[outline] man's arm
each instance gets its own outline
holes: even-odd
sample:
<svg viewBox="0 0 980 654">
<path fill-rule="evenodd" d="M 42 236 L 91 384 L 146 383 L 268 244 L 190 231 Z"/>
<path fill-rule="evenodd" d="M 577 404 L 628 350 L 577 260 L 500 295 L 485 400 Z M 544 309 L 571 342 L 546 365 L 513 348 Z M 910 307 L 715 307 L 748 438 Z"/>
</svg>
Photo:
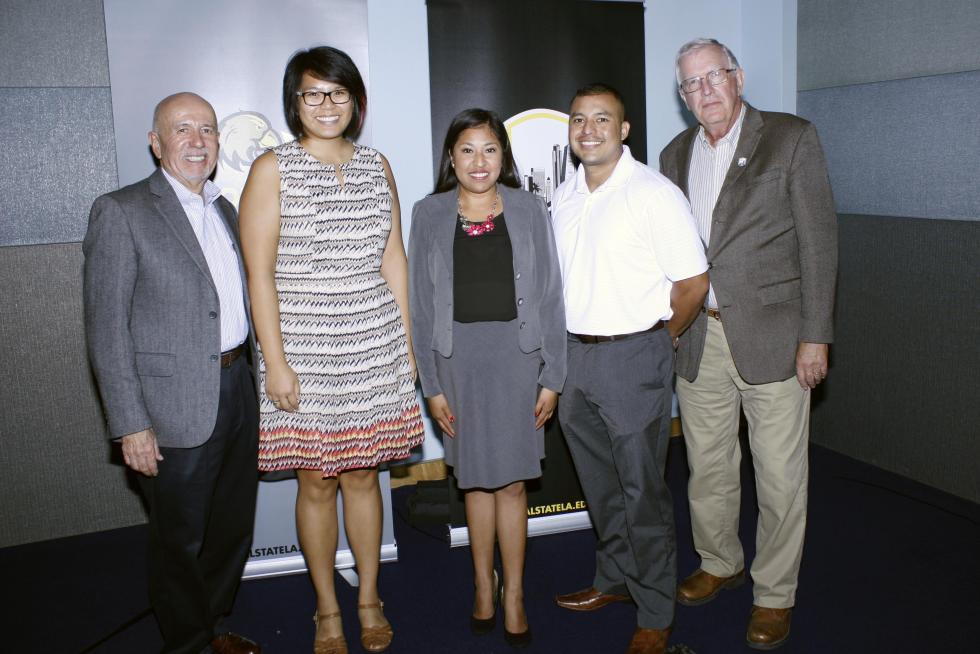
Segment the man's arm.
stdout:
<svg viewBox="0 0 980 654">
<path fill-rule="evenodd" d="M 702 307 L 709 288 L 708 272 L 704 272 L 696 276 L 681 280 L 675 281 L 672 284 L 670 300 L 672 312 L 672 316 L 668 322 L 667 327 L 676 347 L 676 339 L 687 329 L 697 316 Z"/>
<path fill-rule="evenodd" d="M 109 436 L 121 442 L 125 463 L 133 469 L 149 476 L 157 475 L 157 464 L 162 458 L 144 402 L 135 363 L 135 350 L 129 330 L 130 310 L 137 274 L 137 254 L 124 212 L 114 199 L 104 196 L 96 200 L 91 211 L 88 229 L 83 244 L 85 258 L 83 291 L 84 297 L 86 334 L 90 361 L 97 381 L 108 422 Z"/>
<path fill-rule="evenodd" d="M 129 328 L 132 300 L 138 274 L 138 255 L 125 213 L 114 198 L 104 196 L 96 200 L 91 211 L 88 229 L 83 244 L 85 259 L 83 292 L 85 312 L 85 326 L 89 357 L 97 382 L 108 421 L 110 438 L 117 439 L 152 427 L 144 402 L 136 365 L 135 349 Z"/>
<path fill-rule="evenodd" d="M 814 388 L 827 376 L 829 344 L 833 339 L 833 316 L 837 268 L 837 218 L 824 157 L 815 128 L 809 123 L 802 132 L 794 153 L 790 174 L 790 190 L 793 215 L 799 246 L 802 304 L 802 321 L 796 358 L 797 379 L 802 389 Z"/>
<path fill-rule="evenodd" d="M 799 337 L 799 342 L 828 344 L 833 341 L 833 315 L 837 268 L 837 217 L 822 150 L 814 127 L 808 124 L 802 131 L 794 153 L 790 173 L 790 201 L 797 238 L 801 280 L 802 306 L 802 322 Z"/>
</svg>

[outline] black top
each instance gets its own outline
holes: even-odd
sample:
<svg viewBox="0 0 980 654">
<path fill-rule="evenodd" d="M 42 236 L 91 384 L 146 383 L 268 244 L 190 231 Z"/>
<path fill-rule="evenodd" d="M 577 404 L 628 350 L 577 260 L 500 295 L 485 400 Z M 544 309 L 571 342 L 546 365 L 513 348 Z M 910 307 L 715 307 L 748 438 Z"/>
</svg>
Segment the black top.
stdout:
<svg viewBox="0 0 980 654">
<path fill-rule="evenodd" d="M 494 218 L 494 230 L 477 236 L 468 236 L 457 218 L 453 254 L 453 295 L 454 321 L 461 322 L 509 321 L 517 318 L 515 295 L 512 248 L 503 213 Z"/>
</svg>

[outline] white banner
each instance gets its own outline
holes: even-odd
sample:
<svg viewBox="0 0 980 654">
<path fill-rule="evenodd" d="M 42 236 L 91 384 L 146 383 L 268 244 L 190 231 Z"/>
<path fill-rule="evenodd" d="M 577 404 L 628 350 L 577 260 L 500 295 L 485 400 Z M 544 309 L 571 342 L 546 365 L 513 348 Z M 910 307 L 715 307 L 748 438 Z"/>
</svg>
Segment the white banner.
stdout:
<svg viewBox="0 0 980 654">
<path fill-rule="evenodd" d="M 146 140 L 156 102 L 177 91 L 194 91 L 212 103 L 219 121 L 220 153 L 215 182 L 236 206 L 252 161 L 267 148 L 292 139 L 284 120 L 281 95 L 283 73 L 288 59 L 295 51 L 318 45 L 332 45 L 350 54 L 370 89 L 366 0 L 280 0 L 274 3 L 266 0 L 169 0 L 165 3 L 148 0 L 104 0 L 119 184 L 123 186 L 145 178 L 156 166 Z M 260 482 L 252 555 L 245 570 L 245 578 L 279 575 L 305 571 L 294 522 L 296 481 Z M 382 538 L 382 561 L 397 560 L 387 471 L 381 475 L 385 514 Z M 345 571 L 354 567 L 341 520 L 336 567 Z M 370 111 L 358 141 L 371 145 Z"/>
</svg>

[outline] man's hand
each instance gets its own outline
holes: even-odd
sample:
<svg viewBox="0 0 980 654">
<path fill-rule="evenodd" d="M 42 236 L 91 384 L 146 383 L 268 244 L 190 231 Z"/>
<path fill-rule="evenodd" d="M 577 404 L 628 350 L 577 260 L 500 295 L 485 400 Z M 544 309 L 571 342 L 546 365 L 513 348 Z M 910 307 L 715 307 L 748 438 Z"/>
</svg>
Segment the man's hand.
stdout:
<svg viewBox="0 0 980 654">
<path fill-rule="evenodd" d="M 558 400 L 558 394 L 552 390 L 545 388 L 540 388 L 539 395 L 535 407 L 535 429 L 539 429 L 553 416 Z"/>
<path fill-rule="evenodd" d="M 825 379 L 828 369 L 828 359 L 829 345 L 824 343 L 816 343 L 800 342 L 796 354 L 796 368 L 798 382 L 803 390 L 814 388 Z"/>
<path fill-rule="evenodd" d="M 157 476 L 158 472 L 157 462 L 163 461 L 154 432 L 152 428 L 121 437 L 121 441 L 123 454 L 126 465 L 132 469 L 144 475 L 151 477 Z"/>
<path fill-rule="evenodd" d="M 451 437 L 455 437 L 455 432 L 453 425 L 455 418 L 449 406 L 444 394 L 440 394 L 426 399 L 430 413 L 444 433 Z"/>
</svg>

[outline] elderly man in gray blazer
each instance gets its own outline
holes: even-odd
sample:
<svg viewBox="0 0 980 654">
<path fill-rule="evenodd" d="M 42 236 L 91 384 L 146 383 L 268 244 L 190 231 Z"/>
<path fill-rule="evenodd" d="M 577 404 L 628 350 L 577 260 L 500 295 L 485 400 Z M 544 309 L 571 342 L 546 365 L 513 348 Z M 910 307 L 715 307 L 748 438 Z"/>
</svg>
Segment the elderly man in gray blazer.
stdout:
<svg viewBox="0 0 980 654">
<path fill-rule="evenodd" d="M 757 553 L 751 568 L 755 596 L 746 636 L 749 647 L 772 650 L 788 639 L 803 546 L 806 517 L 810 391 L 826 377 L 832 330 L 837 260 L 836 214 L 822 151 L 813 124 L 792 115 L 758 111 L 741 100 L 745 74 L 729 49 L 714 39 L 697 39 L 682 46 L 675 61 L 680 95 L 700 124 L 678 135 L 660 154 L 661 171 L 687 194 L 708 255 L 710 288 L 704 311 L 681 338 L 677 352 L 677 390 L 690 469 L 689 498 L 695 546 L 701 558 L 700 568 L 678 586 L 678 602 L 689 606 L 705 603 L 744 580 L 744 558 L 737 532 L 740 496 L 739 409 L 745 409 L 760 511 L 757 527 Z"/>
<path fill-rule="evenodd" d="M 120 443 L 126 464 L 136 472 L 149 512 L 149 596 L 164 638 L 163 653 L 259 653 L 258 645 L 233 633 L 214 635 L 218 620 L 230 611 L 251 543 L 257 485 L 257 397 L 247 358 L 250 330 L 235 210 L 209 178 L 215 169 L 218 147 L 217 119 L 211 105 L 195 94 L 181 93 L 164 98 L 157 106 L 148 139 L 161 167 L 146 179 L 95 200 L 82 250 L 85 255 L 84 302 L 89 354 L 105 410 L 110 438 Z"/>
</svg>

